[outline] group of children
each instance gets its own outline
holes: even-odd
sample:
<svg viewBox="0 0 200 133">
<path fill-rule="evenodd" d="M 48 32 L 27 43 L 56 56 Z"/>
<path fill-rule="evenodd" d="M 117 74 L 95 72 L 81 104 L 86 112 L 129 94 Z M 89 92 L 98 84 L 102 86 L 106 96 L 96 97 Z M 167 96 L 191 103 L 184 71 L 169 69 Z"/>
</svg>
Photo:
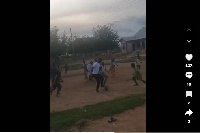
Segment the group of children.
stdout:
<svg viewBox="0 0 200 133">
<path fill-rule="evenodd" d="M 96 90 L 94 91 L 99 92 L 99 86 L 104 87 L 108 78 L 109 73 L 111 73 L 111 78 L 113 78 L 116 76 L 115 71 L 115 67 L 118 66 L 115 62 L 114 58 L 113 60 L 112 58 L 110 65 L 110 69 L 108 72 L 105 65 L 101 58 L 97 59 L 99 60 L 95 59 L 95 62 L 92 61 L 88 64 L 87 65 L 83 59 L 84 76 L 90 80 L 92 80 L 94 77 L 97 82 L 96 89 Z M 56 96 L 59 96 L 62 86 L 61 86 L 60 82 L 64 82 L 63 81 L 61 77 L 61 69 L 57 67 L 56 69 L 55 64 L 53 64 L 50 68 L 50 76 L 52 80 L 52 84 L 50 88 L 50 93 L 52 96 L 52 92 L 56 89 L 57 89 L 57 93 Z M 133 63 L 131 63 L 131 67 L 134 69 L 134 73 L 132 78 L 135 83 L 135 86 L 138 86 L 138 84 L 137 80 L 139 80 L 146 84 L 146 81 L 143 80 L 140 71 L 140 65 L 141 61 L 137 58 L 135 62 Z M 65 64 L 65 75 L 67 75 L 68 66 L 69 65 Z"/>
<path fill-rule="evenodd" d="M 83 63 L 84 75 L 85 79 L 89 78 L 87 79 L 92 80 L 93 79 L 92 72 L 93 65 L 95 62 L 97 62 L 97 59 L 95 59 L 94 63 L 92 62 L 94 61 L 90 61 L 89 65 L 88 63 L 87 65 L 83 59 Z M 112 59 L 110 65 L 110 71 L 108 71 L 107 70 L 105 65 L 104 62 L 100 62 L 102 63 L 100 64 L 102 68 L 102 70 L 104 74 L 105 75 L 107 75 L 104 77 L 108 77 L 109 72 L 111 73 L 111 78 L 115 77 L 116 73 L 115 75 L 115 66 L 119 66 L 115 63 L 115 61 L 116 60 Z"/>
<path fill-rule="evenodd" d="M 100 57 L 98 60 L 96 58 L 94 62 L 92 61 L 91 60 L 89 64 L 87 64 L 86 65 L 85 60 L 83 60 L 83 64 L 84 74 L 85 79 L 93 80 L 93 78 L 97 81 L 96 92 L 98 92 L 99 88 L 99 86 L 104 87 L 108 78 L 108 76 L 109 72 L 111 72 L 111 77 L 115 77 L 116 73 L 115 75 L 115 68 L 116 64 L 118 66 L 115 62 L 115 60 L 113 59 L 111 60 L 110 67 L 110 71 L 108 71 L 106 68 L 105 64 L 104 63 Z"/>
</svg>

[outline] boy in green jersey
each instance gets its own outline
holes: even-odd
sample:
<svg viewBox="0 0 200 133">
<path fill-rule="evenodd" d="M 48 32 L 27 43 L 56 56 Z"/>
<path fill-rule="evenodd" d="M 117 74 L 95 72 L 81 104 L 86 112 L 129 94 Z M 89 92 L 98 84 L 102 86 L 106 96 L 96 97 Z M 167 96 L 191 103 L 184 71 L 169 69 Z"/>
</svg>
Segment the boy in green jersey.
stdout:
<svg viewBox="0 0 200 133">
<path fill-rule="evenodd" d="M 140 72 L 139 68 L 136 67 L 135 63 L 131 63 L 131 67 L 134 69 L 134 73 L 132 79 L 134 80 L 135 84 L 134 86 L 138 86 L 137 80 L 144 81 L 142 82 L 146 84 L 146 81 L 143 80 L 142 77 L 141 73 Z"/>
</svg>

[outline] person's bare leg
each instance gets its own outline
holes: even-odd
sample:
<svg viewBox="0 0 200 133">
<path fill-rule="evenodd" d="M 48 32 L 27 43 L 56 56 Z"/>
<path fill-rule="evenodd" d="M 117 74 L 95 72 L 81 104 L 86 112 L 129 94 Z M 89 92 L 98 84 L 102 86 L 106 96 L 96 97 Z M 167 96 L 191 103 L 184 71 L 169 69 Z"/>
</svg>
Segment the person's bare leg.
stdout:
<svg viewBox="0 0 200 133">
<path fill-rule="evenodd" d="M 57 92 L 56 96 L 59 96 L 61 89 L 61 85 L 59 84 L 57 88 Z"/>
<path fill-rule="evenodd" d="M 105 86 L 106 82 L 108 78 L 106 75 L 103 86 Z"/>
<path fill-rule="evenodd" d="M 139 80 L 146 84 L 146 81 L 142 79 Z"/>
<path fill-rule="evenodd" d="M 134 80 L 135 84 L 134 86 L 138 86 L 138 84 L 135 78 L 133 77 L 132 79 Z"/>
</svg>

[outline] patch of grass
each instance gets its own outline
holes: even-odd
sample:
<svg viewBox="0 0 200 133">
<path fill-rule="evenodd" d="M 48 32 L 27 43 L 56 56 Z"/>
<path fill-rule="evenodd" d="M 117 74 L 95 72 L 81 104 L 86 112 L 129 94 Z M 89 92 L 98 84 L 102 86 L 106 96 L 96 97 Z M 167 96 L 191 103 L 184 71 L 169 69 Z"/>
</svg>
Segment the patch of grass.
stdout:
<svg viewBox="0 0 200 133">
<path fill-rule="evenodd" d="M 117 60 L 116 63 L 123 63 L 134 62 L 136 58 L 137 57 L 131 57 L 133 58 L 130 57 L 128 58 L 126 58 L 121 60 Z M 143 61 L 147 60 L 146 59 L 146 56 L 140 56 L 140 60 Z"/>
<path fill-rule="evenodd" d="M 81 128 L 82 127 L 86 126 L 86 120 L 93 120 L 102 118 L 106 116 L 111 116 L 125 111 L 126 110 L 133 109 L 138 106 L 143 105 L 146 101 L 146 94 L 135 94 L 111 101 L 98 103 L 94 105 L 88 105 L 81 109 L 79 109 L 77 108 L 59 112 L 51 113 L 50 116 L 50 130 L 55 132 L 56 131 L 68 130 L 71 127 L 77 125 L 78 122 L 80 122 L 79 124 L 78 124 Z M 82 120 L 85 120 L 81 122 L 80 121 Z"/>
<path fill-rule="evenodd" d="M 146 56 L 141 56 L 140 59 L 141 61 L 145 61 L 146 60 Z"/>
<path fill-rule="evenodd" d="M 71 65 L 69 66 L 69 70 L 76 70 L 83 69 L 82 66 L 83 68 L 83 64 L 74 64 L 76 65 Z"/>
<path fill-rule="evenodd" d="M 116 61 L 116 63 L 124 63 L 133 62 L 134 60 L 134 58 L 128 58 L 124 59 Z"/>
<path fill-rule="evenodd" d="M 78 124 L 78 128 L 79 130 L 84 129 L 84 127 L 88 126 L 87 125 L 87 121 L 85 120 L 81 120 Z"/>
</svg>

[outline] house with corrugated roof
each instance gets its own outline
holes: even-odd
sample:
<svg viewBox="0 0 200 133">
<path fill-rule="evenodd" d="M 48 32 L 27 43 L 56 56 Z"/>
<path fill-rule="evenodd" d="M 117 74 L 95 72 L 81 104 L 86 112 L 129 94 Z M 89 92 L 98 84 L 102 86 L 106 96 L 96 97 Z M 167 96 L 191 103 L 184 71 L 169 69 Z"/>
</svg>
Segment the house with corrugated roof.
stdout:
<svg viewBox="0 0 200 133">
<path fill-rule="evenodd" d="M 119 41 L 121 44 L 122 53 L 128 53 L 133 52 L 139 50 L 146 50 L 146 27 L 141 27 L 143 28 L 139 30 L 134 36 L 130 37 L 124 37 L 119 40 Z"/>
</svg>

